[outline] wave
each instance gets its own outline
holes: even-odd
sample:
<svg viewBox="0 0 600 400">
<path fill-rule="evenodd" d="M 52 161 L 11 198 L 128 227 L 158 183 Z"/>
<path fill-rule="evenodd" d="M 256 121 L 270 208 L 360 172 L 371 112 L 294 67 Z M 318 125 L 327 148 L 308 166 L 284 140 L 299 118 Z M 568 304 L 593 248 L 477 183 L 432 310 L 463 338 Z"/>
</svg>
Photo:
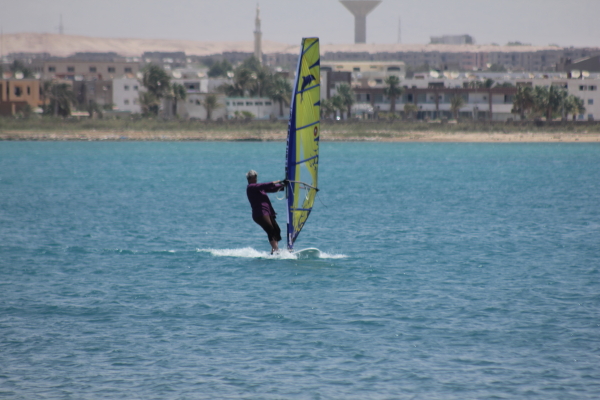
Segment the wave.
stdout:
<svg viewBox="0 0 600 400">
<path fill-rule="evenodd" d="M 282 249 L 279 253 L 274 254 L 270 254 L 270 252 L 256 250 L 250 247 L 244 247 L 246 248 L 228 249 L 197 249 L 197 252 L 205 252 L 217 257 L 227 257 L 250 258 L 282 259 L 289 259 L 294 260 L 298 259 L 297 255 Z M 337 259 L 346 258 L 346 255 L 338 254 L 332 254 L 320 251 L 318 259 Z"/>
</svg>

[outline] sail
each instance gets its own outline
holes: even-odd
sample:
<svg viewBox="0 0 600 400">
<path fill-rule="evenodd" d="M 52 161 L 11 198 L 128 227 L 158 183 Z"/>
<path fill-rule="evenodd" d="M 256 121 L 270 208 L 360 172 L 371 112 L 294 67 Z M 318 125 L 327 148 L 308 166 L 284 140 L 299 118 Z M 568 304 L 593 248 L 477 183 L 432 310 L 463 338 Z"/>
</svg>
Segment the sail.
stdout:
<svg viewBox="0 0 600 400">
<path fill-rule="evenodd" d="M 287 238 L 288 248 L 291 252 L 294 243 L 307 220 L 312 210 L 318 188 L 319 141 L 320 137 L 320 65 L 319 38 L 303 38 L 296 74 L 295 84 L 290 109 L 290 116 L 288 128 L 287 147 L 286 178 L 289 182 L 286 187 L 286 192 L 288 205 L 287 226 Z"/>
</svg>

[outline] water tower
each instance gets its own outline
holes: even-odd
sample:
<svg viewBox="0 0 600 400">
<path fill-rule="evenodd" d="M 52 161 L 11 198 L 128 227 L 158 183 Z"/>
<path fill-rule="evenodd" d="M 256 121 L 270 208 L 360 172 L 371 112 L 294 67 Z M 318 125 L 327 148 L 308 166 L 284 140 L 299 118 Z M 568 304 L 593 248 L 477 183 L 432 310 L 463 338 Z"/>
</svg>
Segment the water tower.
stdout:
<svg viewBox="0 0 600 400">
<path fill-rule="evenodd" d="M 381 0 L 339 0 L 355 17 L 355 43 L 366 43 L 366 16 L 377 6 L 381 3 Z"/>
</svg>

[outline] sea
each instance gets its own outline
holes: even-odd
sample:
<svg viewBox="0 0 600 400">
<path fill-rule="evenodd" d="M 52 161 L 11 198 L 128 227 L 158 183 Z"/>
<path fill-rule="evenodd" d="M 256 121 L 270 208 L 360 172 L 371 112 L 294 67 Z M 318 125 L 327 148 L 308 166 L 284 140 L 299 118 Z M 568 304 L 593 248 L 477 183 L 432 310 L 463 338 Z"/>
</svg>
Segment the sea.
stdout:
<svg viewBox="0 0 600 400">
<path fill-rule="evenodd" d="M 284 179 L 285 142 L 112 142 L 0 142 L 0 399 L 600 399 L 600 144 L 322 142 L 319 166 L 319 192 L 314 209 L 295 245 L 296 249 L 317 247 L 321 257 L 303 260 L 285 252 L 272 256 L 265 233 L 253 221 L 245 192 L 247 170 L 257 170 L 259 182 Z M 286 228 L 285 202 L 278 193 L 270 195 L 281 226 Z"/>
</svg>

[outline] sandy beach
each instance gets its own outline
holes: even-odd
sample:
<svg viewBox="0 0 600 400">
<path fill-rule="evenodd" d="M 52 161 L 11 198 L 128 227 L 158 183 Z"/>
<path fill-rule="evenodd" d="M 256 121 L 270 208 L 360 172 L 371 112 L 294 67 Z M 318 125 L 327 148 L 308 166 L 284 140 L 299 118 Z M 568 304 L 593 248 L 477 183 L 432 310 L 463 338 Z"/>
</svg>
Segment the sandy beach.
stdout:
<svg viewBox="0 0 600 400">
<path fill-rule="evenodd" d="M 246 132 L 240 131 L 231 132 L 223 131 L 133 131 L 88 130 L 59 132 L 16 130 L 5 130 L 0 132 L 0 140 L 19 141 L 284 141 L 286 137 L 286 131 L 266 131 L 262 132 L 250 131 Z M 501 143 L 524 142 L 577 142 L 596 143 L 600 142 L 600 133 L 596 132 L 557 132 L 512 132 L 508 133 L 494 132 L 463 132 L 407 131 L 399 132 L 390 130 L 370 131 L 359 134 L 352 132 L 333 132 L 324 129 L 321 134 L 321 141 L 360 141 L 405 142 L 495 142 Z"/>
</svg>

